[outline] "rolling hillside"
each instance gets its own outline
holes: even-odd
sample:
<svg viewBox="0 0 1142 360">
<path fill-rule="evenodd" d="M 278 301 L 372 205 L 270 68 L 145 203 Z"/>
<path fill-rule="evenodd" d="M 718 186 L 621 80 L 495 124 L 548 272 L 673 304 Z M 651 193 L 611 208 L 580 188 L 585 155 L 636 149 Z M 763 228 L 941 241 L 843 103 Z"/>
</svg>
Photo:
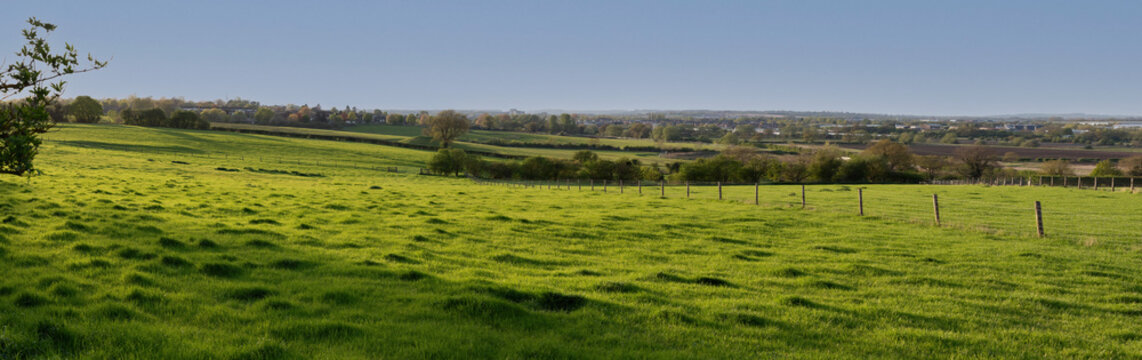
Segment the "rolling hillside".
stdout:
<svg viewBox="0 0 1142 360">
<path fill-rule="evenodd" d="M 469 180 L 415 175 L 431 152 L 378 145 L 218 132 L 93 125 L 63 125 L 49 135 L 38 161 L 44 174 L 31 178 L 0 177 L 0 294 L 0 358 L 330 359 L 421 358 L 1135 358 L 1142 357 L 1142 275 L 1142 246 L 1127 238 L 1086 242 L 1064 237 L 1035 238 L 1016 231 L 983 231 L 827 209 L 823 202 L 802 211 L 783 200 L 750 205 L 745 187 L 727 191 L 734 199 L 718 201 L 707 192 L 686 200 L 675 187 L 665 200 L 650 192 L 530 188 L 477 184 Z M 1084 206 L 1081 196 L 1101 196 L 1129 211 L 1103 226 L 1128 226 L 1136 195 L 1059 189 L 941 186 L 947 197 L 984 197 L 1003 192 L 1016 201 L 1072 197 L 1067 206 Z M 871 194 L 922 194 L 926 189 L 881 185 L 864 187 Z M 813 197 L 852 197 L 839 185 L 812 186 Z M 795 198 L 793 186 L 765 188 L 767 199 Z"/>
</svg>

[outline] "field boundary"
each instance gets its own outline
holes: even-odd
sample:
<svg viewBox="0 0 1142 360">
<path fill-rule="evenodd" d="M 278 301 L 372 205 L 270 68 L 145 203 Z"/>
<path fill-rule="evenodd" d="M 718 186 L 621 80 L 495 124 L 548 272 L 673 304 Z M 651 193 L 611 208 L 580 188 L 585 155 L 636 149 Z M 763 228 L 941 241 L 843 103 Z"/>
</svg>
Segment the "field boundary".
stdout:
<svg viewBox="0 0 1142 360">
<path fill-rule="evenodd" d="M 640 181 L 636 182 L 579 180 L 540 181 L 496 180 L 469 177 L 479 185 L 510 187 L 525 190 L 570 191 L 621 196 L 652 196 L 660 198 L 735 202 L 772 208 L 823 211 L 896 222 L 1028 238 L 1052 238 L 1077 241 L 1088 244 L 1104 241 L 1134 243 L 1138 235 L 1121 228 L 1080 226 L 1103 220 L 1106 215 L 1099 213 L 1085 213 L 1071 207 L 1057 206 L 1046 196 L 1041 200 L 1015 201 L 989 197 L 951 197 L 939 194 L 947 185 L 980 189 L 1040 187 L 1024 179 L 1023 183 L 1010 178 L 965 183 L 946 182 L 911 186 L 931 188 L 931 192 L 916 192 L 914 197 L 903 199 L 882 192 L 870 194 L 868 184 L 788 184 L 766 183 L 742 184 L 694 182 Z M 1134 188 L 1105 186 L 1095 189 L 1092 181 L 1089 186 L 1080 188 L 1131 197 L 1138 192 Z M 1112 209 L 1114 206 L 1093 206 L 1097 209 Z M 1090 197 L 1092 202 L 1106 196 Z M 1133 219 L 1135 214 L 1120 214 Z M 1072 183 L 1072 190 L 1079 188 Z"/>
</svg>

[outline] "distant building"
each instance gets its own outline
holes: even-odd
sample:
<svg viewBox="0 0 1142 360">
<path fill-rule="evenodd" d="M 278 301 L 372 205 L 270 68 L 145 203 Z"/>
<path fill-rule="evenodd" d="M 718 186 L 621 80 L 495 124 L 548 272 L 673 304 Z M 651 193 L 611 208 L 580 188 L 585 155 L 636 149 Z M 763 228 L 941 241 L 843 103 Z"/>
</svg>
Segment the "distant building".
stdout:
<svg viewBox="0 0 1142 360">
<path fill-rule="evenodd" d="M 1011 131 L 1034 131 L 1039 129 L 1044 126 L 1037 124 L 1006 124 L 1002 126 L 1003 129 Z"/>
</svg>

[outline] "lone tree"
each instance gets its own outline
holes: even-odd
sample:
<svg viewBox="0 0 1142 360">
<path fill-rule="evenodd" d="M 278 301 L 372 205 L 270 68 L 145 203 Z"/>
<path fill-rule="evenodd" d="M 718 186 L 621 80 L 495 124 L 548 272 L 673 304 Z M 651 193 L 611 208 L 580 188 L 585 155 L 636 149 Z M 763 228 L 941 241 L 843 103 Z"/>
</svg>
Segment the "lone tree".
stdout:
<svg viewBox="0 0 1142 360">
<path fill-rule="evenodd" d="M 907 146 L 900 143 L 893 142 L 890 140 L 884 139 L 873 144 L 863 151 L 862 154 L 877 157 L 883 158 L 887 165 L 889 171 L 900 171 L 911 170 L 914 166 L 913 155 L 909 150 Z"/>
<path fill-rule="evenodd" d="M 954 156 L 961 166 L 961 170 L 963 175 L 969 178 L 978 178 L 988 171 L 996 167 L 997 159 L 995 154 L 989 149 L 980 145 L 975 145 L 957 148 L 954 152 Z"/>
<path fill-rule="evenodd" d="M 72 116 L 77 123 L 95 123 L 99 122 L 103 114 L 103 107 L 99 102 L 88 96 L 79 96 L 70 104 L 68 106 L 67 110 L 68 114 Z"/>
<path fill-rule="evenodd" d="M 90 71 L 105 67 L 107 62 L 94 59 L 89 53 L 86 60 L 91 64 L 85 68 L 79 68 L 78 53 L 72 45 L 66 43 L 64 52 L 54 53 L 45 38 L 47 34 L 56 29 L 55 25 L 40 21 L 33 17 L 28 19 L 29 28 L 22 31 L 26 44 L 16 54 L 20 59 L 0 71 L 0 102 L 19 95 L 23 97 L 0 104 L 0 173 L 18 175 L 24 175 L 34 171 L 33 160 L 42 142 L 39 135 L 48 131 L 54 124 L 48 109 L 63 93 L 65 82 L 58 79 L 66 75 Z"/>
<path fill-rule="evenodd" d="M 445 110 L 431 117 L 423 133 L 442 143 L 446 149 L 457 138 L 468 132 L 470 126 L 466 116 L 451 110 Z"/>
</svg>

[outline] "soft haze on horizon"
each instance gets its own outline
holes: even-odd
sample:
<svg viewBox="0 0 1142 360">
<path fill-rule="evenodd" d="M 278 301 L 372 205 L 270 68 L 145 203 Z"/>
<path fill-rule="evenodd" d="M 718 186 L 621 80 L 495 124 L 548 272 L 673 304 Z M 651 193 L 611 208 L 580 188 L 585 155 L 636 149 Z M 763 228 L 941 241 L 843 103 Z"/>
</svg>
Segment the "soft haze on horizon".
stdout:
<svg viewBox="0 0 1142 360">
<path fill-rule="evenodd" d="M 427 109 L 679 109 L 835 111 L 929 115 L 987 115 L 1025 113 L 1074 113 L 1142 115 L 1142 70 L 1137 61 L 1142 58 L 1142 2 L 1132 1 L 670 1 L 597 1 L 551 2 L 520 1 L 312 2 L 297 1 L 189 2 L 129 1 L 72 2 L 46 1 L 8 3 L 0 17 L 0 61 L 12 62 L 26 18 L 33 16 L 61 26 L 50 38 L 60 47 L 65 40 L 102 59 L 113 58 L 108 68 L 70 78 L 67 97 L 179 96 L 194 100 L 241 97 L 269 104 L 320 104 L 324 107 Z"/>
</svg>

